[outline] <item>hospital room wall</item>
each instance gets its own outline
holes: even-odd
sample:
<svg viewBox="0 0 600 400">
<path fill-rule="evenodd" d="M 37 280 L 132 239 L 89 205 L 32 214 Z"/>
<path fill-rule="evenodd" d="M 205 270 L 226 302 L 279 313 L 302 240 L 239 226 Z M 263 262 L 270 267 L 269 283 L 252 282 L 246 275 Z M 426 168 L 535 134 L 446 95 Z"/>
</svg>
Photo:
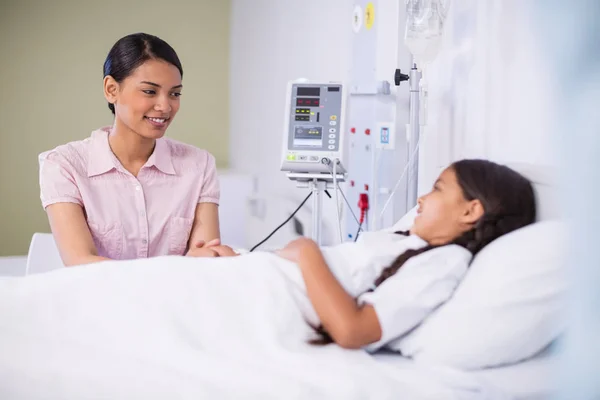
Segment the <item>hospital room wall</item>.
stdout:
<svg viewBox="0 0 600 400">
<path fill-rule="evenodd" d="M 326 81 L 340 81 L 348 78 L 352 46 L 352 0 L 308 0 L 304 1 L 232 0 L 231 60 L 230 159 L 232 169 L 257 176 L 257 190 L 266 197 L 285 199 L 295 208 L 307 194 L 307 189 L 299 189 L 279 170 L 280 164 L 286 85 L 288 81 L 303 78 Z M 323 202 L 324 226 L 335 227 L 335 213 L 334 202 L 326 198 Z M 273 229 L 284 220 L 273 220 Z M 278 239 L 276 234 L 269 243 L 275 243 Z M 324 236 L 335 232 L 323 230 Z M 310 201 L 303 209 L 310 209 Z"/>
<path fill-rule="evenodd" d="M 318 81 L 347 81 L 353 78 L 350 70 L 360 62 L 363 70 L 374 72 L 374 76 L 358 77 L 370 85 L 376 84 L 369 79 L 392 81 L 396 67 L 408 70 L 410 57 L 407 51 L 398 47 L 398 31 L 403 31 L 403 21 L 397 19 L 400 3 L 381 1 L 375 2 L 375 18 L 372 30 L 363 29 L 355 34 L 352 24 L 355 5 L 366 3 L 349 0 L 286 2 L 234 0 L 232 4 L 231 65 L 231 127 L 230 156 L 232 169 L 256 176 L 256 195 L 248 204 L 246 216 L 250 222 L 247 228 L 247 245 L 251 246 L 266 236 L 293 211 L 307 194 L 309 190 L 296 188 L 280 170 L 285 91 L 287 81 L 303 78 Z M 404 84 L 398 89 L 392 85 L 391 96 L 358 96 L 365 102 L 372 101 L 374 107 L 363 110 L 355 108 L 353 112 L 363 113 L 360 124 L 370 119 L 371 109 L 384 121 L 394 121 L 399 125 L 397 149 L 402 154 L 395 162 L 402 170 L 405 150 L 404 130 L 408 117 L 408 85 Z M 336 230 L 337 218 L 334 201 L 325 197 L 323 204 L 323 245 L 339 241 Z M 293 224 L 287 224 L 264 245 L 278 247 L 294 237 Z M 299 213 L 306 235 L 311 232 L 311 202 L 307 202 Z M 373 52 L 357 45 L 359 38 L 376 37 Z M 393 116 L 396 100 L 403 116 Z M 352 192 L 346 188 L 350 203 L 356 206 L 357 200 L 352 198 Z M 369 176 L 370 165 L 364 165 L 363 176 Z M 403 203 L 397 207 L 395 203 L 388 210 L 403 208 Z M 347 212 L 347 207 L 342 203 L 342 213 Z"/>
<path fill-rule="evenodd" d="M 465 0 L 452 3 L 446 23 L 441 50 L 434 62 L 426 67 L 425 74 L 429 95 L 427 118 L 421 132 L 419 164 L 419 194 L 427 191 L 443 167 L 455 160 L 467 157 L 482 157 L 505 163 L 555 164 L 555 155 L 549 139 L 550 131 L 547 99 L 551 97 L 547 83 L 546 71 L 530 28 L 531 22 L 522 10 L 522 3 L 515 0 L 492 0 L 488 1 Z M 291 2 L 254 1 L 234 0 L 232 9 L 231 60 L 231 165 L 233 169 L 258 176 L 258 191 L 290 199 L 298 204 L 306 192 L 295 188 L 279 170 L 282 121 L 286 81 L 302 77 L 311 79 L 338 80 L 350 76 L 353 33 L 349 27 L 353 2 L 348 0 Z M 387 37 L 379 39 L 389 44 L 390 52 L 403 49 L 403 35 L 395 41 Z M 325 213 L 326 224 L 335 227 L 335 209 L 331 208 Z M 333 204 L 325 201 L 325 208 Z"/>
<path fill-rule="evenodd" d="M 170 137 L 207 149 L 215 155 L 219 167 L 227 167 L 229 162 L 229 70 L 230 1 L 174 0 L 169 3 L 152 0 L 106 1 L 98 2 L 63 0 L 43 1 L 23 0 L 3 0 L 0 6 L 0 112 L 0 244 L 0 256 L 26 254 L 33 232 L 49 232 L 47 220 L 40 203 L 38 179 L 38 154 L 63 143 L 88 137 L 93 129 L 112 124 L 112 116 L 102 95 L 102 64 L 112 44 L 126 34 L 143 31 L 163 38 L 175 48 L 182 62 L 184 70 L 184 88 L 180 112 L 168 131 Z"/>
<path fill-rule="evenodd" d="M 428 111 L 422 135 L 419 169 L 419 193 L 429 190 L 440 170 L 451 162 L 461 158 L 481 157 L 504 163 L 528 163 L 548 165 L 556 165 L 556 152 L 552 142 L 552 113 L 549 101 L 553 96 L 548 74 L 548 68 L 540 53 L 539 38 L 533 28 L 532 16 L 524 11 L 524 3 L 518 0 L 464 0 L 453 2 L 447 17 L 441 49 L 436 59 L 426 68 L 425 77 L 429 91 Z"/>
</svg>

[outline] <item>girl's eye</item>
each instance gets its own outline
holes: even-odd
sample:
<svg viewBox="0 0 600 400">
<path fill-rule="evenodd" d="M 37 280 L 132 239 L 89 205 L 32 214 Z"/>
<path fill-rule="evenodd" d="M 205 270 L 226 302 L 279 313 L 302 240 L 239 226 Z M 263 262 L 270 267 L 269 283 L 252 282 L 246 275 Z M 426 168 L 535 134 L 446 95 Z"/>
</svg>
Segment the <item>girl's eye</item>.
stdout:
<svg viewBox="0 0 600 400">
<path fill-rule="evenodd" d="M 172 92 L 172 96 L 176 97 L 180 97 L 182 93 L 178 92 L 174 92 L 173 94 Z"/>
<path fill-rule="evenodd" d="M 153 90 L 143 90 L 144 93 L 150 95 L 156 94 L 155 93 L 155 91 Z"/>
</svg>

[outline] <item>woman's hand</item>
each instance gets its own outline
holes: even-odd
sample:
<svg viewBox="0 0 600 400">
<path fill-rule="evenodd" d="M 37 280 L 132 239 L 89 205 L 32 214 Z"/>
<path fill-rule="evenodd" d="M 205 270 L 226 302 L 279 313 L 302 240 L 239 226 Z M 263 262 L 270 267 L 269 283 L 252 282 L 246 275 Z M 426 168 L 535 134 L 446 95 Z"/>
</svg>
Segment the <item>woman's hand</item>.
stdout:
<svg viewBox="0 0 600 400">
<path fill-rule="evenodd" d="M 190 248 L 186 254 L 186 256 L 195 257 L 231 257 L 239 255 L 228 246 L 220 244 L 220 239 L 214 239 L 207 243 L 202 240 L 197 242 L 192 246 Z"/>
<path fill-rule="evenodd" d="M 293 262 L 298 263 L 301 255 L 311 249 L 318 248 L 318 245 L 312 240 L 308 238 L 303 237 L 292 241 L 286 245 L 283 249 L 275 251 L 275 255 L 276 254 L 281 257 Z"/>
<path fill-rule="evenodd" d="M 216 257 L 217 253 L 211 249 L 211 247 L 220 245 L 220 239 L 215 239 L 208 242 L 208 243 L 203 240 L 198 241 L 190 245 L 190 247 L 187 252 L 185 256 L 196 257 Z"/>
<path fill-rule="evenodd" d="M 239 256 L 239 254 L 234 251 L 231 247 L 224 245 L 217 245 L 219 246 L 214 246 L 209 249 L 212 250 L 216 252 L 217 253 L 217 257 L 230 257 Z"/>
<path fill-rule="evenodd" d="M 213 249 L 204 247 L 206 248 L 191 248 L 186 254 L 186 256 L 191 257 L 217 257 L 219 256 L 217 252 Z"/>
</svg>

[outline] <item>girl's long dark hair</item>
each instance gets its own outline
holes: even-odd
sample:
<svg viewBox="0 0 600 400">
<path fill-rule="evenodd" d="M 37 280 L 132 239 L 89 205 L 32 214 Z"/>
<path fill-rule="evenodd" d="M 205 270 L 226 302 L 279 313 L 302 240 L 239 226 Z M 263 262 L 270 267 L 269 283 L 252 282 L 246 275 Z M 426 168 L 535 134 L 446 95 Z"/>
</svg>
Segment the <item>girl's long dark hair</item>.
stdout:
<svg viewBox="0 0 600 400">
<path fill-rule="evenodd" d="M 475 255 L 488 244 L 500 236 L 533 223 L 536 218 L 535 194 L 531 183 L 521 175 L 509 168 L 486 160 L 461 160 L 451 165 L 455 173 L 464 197 L 468 201 L 477 199 L 483 204 L 484 214 L 471 230 L 464 233 L 450 244 L 456 244 L 466 249 Z M 397 257 L 392 264 L 384 269 L 379 277 L 374 281 L 375 288 L 395 274 L 411 258 L 437 247 L 429 245 L 422 248 L 408 250 Z M 315 329 L 321 337 L 310 342 L 314 344 L 326 344 L 334 342 L 322 325 Z M 395 232 L 399 234 L 408 235 L 408 232 Z"/>
</svg>

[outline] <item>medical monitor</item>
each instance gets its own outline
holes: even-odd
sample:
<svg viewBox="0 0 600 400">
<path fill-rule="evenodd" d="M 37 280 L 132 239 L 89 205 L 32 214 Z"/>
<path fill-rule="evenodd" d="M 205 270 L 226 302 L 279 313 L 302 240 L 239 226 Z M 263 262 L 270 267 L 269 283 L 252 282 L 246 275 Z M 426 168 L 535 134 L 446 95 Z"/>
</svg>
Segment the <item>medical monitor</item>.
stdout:
<svg viewBox="0 0 600 400">
<path fill-rule="evenodd" d="M 345 137 L 344 125 L 345 119 L 346 93 L 344 85 L 340 83 L 304 83 L 289 82 L 287 92 L 286 105 L 283 134 L 283 144 L 281 170 L 296 173 L 332 173 L 332 164 L 327 164 L 327 159 L 333 163 L 336 158 L 339 162 L 336 167 L 336 172 L 344 173 L 346 160 Z"/>
</svg>

